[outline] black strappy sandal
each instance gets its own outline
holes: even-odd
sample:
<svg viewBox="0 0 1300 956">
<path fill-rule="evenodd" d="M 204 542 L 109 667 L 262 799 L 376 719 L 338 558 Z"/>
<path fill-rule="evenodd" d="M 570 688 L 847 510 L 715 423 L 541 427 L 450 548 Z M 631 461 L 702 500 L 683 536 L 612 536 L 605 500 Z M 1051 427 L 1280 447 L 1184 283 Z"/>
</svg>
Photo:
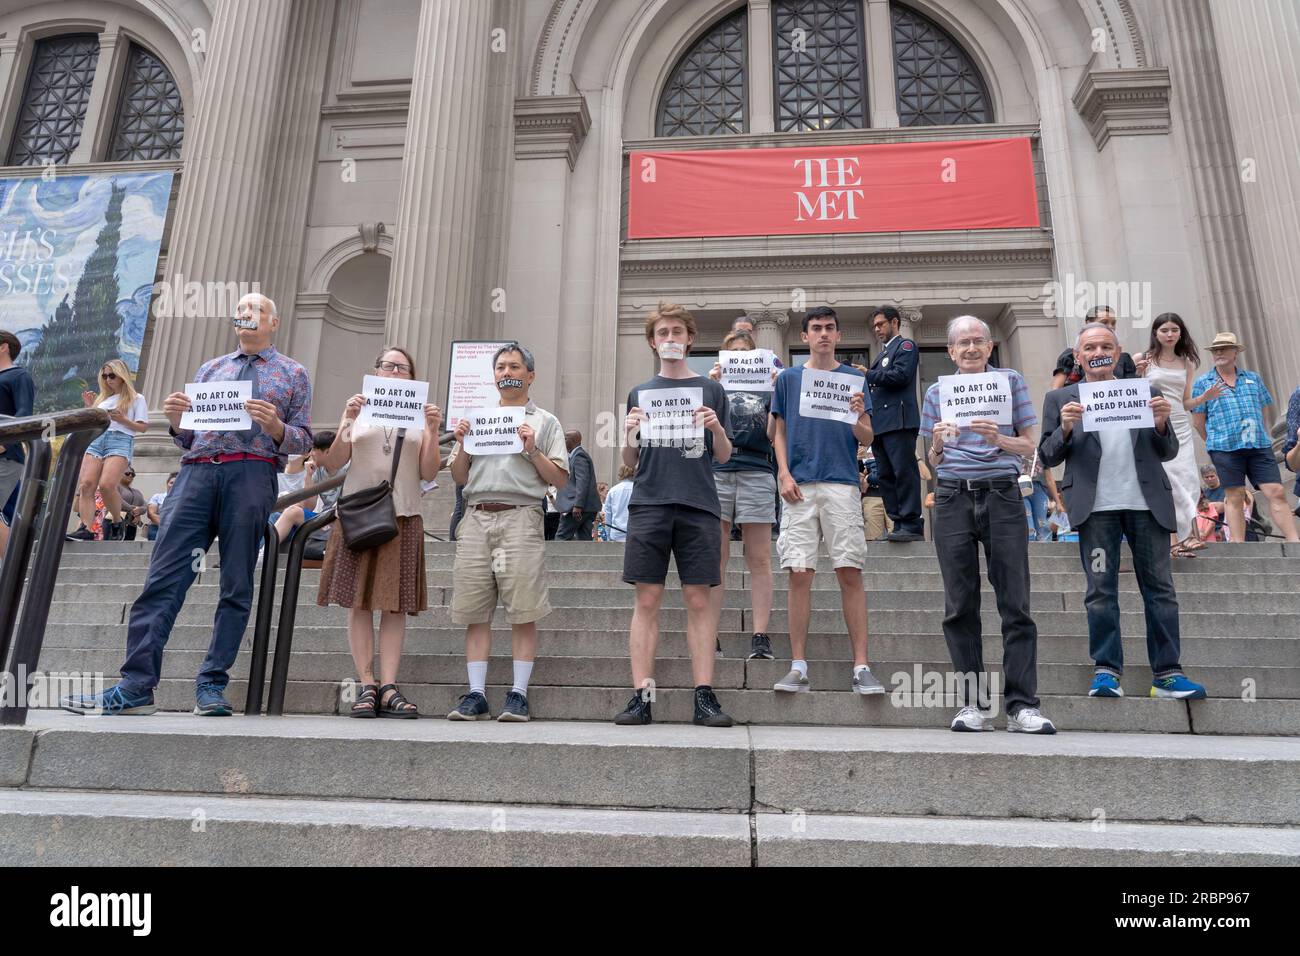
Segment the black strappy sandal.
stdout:
<svg viewBox="0 0 1300 956">
<path fill-rule="evenodd" d="M 378 696 L 378 685 L 370 684 L 361 685 L 361 693 L 353 704 L 348 716 L 356 718 L 373 718 L 377 716 Z"/>
<path fill-rule="evenodd" d="M 419 718 L 419 712 L 415 705 L 405 698 L 395 684 L 382 685 L 378 690 L 380 702 L 377 712 L 379 717 L 406 719 Z M 393 692 L 385 704 L 383 700 L 384 694 L 391 688 Z"/>
</svg>

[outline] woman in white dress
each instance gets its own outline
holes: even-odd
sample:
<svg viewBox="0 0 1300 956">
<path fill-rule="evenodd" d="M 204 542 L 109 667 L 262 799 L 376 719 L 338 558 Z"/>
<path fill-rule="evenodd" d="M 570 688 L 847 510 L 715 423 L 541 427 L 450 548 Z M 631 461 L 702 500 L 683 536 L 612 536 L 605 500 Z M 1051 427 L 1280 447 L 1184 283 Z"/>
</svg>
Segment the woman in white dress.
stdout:
<svg viewBox="0 0 1300 956">
<path fill-rule="evenodd" d="M 1172 312 L 1159 315 L 1152 325 L 1148 352 L 1135 357 L 1137 370 L 1159 388 L 1171 406 L 1170 419 L 1179 440 L 1178 456 L 1163 464 L 1171 484 L 1176 513 L 1177 531 L 1171 537 L 1171 554 L 1176 557 L 1193 557 L 1194 551 L 1205 545 L 1195 535 L 1195 521 L 1201 488 L 1189 411 L 1206 399 L 1191 399 L 1191 388 L 1195 371 L 1200 363 L 1199 352 L 1181 317 Z"/>
</svg>

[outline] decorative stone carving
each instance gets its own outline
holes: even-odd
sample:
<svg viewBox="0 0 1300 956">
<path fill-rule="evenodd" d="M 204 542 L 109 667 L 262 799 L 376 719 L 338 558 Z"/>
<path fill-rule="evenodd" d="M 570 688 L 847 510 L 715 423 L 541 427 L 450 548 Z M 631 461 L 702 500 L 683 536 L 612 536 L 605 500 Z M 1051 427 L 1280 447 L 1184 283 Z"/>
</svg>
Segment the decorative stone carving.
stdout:
<svg viewBox="0 0 1300 956">
<path fill-rule="evenodd" d="M 385 232 L 386 227 L 383 222 L 360 223 L 357 228 L 361 238 L 363 252 L 372 253 L 378 250 L 380 238 Z"/>
<path fill-rule="evenodd" d="M 578 152 L 591 126 L 591 118 L 583 95 L 516 97 L 514 109 L 515 153 L 516 159 L 565 158 L 571 171 L 575 165 Z"/>
<path fill-rule="evenodd" d="M 1090 70 L 1084 74 L 1072 97 L 1073 104 L 1087 124 L 1099 151 L 1103 148 L 1111 136 L 1130 135 L 1162 135 L 1170 132 L 1170 80 L 1168 69 Z"/>
</svg>

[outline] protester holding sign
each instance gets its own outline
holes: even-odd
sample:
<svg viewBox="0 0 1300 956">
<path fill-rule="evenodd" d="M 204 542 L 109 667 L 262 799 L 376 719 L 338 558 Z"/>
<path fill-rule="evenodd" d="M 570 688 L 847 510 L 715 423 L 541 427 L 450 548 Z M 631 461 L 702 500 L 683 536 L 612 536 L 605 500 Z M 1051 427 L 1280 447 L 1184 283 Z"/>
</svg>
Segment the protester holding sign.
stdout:
<svg viewBox="0 0 1300 956">
<path fill-rule="evenodd" d="M 1066 348 L 1058 357 L 1053 372 L 1051 389 L 1057 389 L 1083 380 L 1084 370 L 1075 364 L 1073 348 Z M 1105 325 L 1114 331 L 1117 327 L 1117 318 L 1113 309 L 1104 305 L 1091 308 L 1086 312 L 1085 324 L 1094 322 Z M 1115 364 L 1114 377 L 1120 379 L 1137 378 L 1140 373 L 1133 358 L 1126 352 L 1121 352 Z"/>
<path fill-rule="evenodd" d="M 953 318 L 948 325 L 948 351 L 958 374 L 940 379 L 926 391 L 919 433 L 930 441 L 929 460 L 937 475 L 933 535 L 945 592 L 944 637 L 965 696 L 950 728 L 955 731 L 979 731 L 993 728 L 988 712 L 993 695 L 984 666 L 980 609 L 979 550 L 983 549 L 1002 624 L 1004 697 L 1008 731 L 1054 735 L 1055 727 L 1039 710 L 1036 666 L 1037 630 L 1030 611 L 1030 580 L 1023 500 L 1019 487 L 1020 458 L 1034 454 L 1036 420 L 1025 379 L 1015 370 L 988 367 L 994 344 L 991 331 L 984 321 L 969 315 Z M 965 414 L 973 407 L 981 412 L 980 418 Z"/>
<path fill-rule="evenodd" d="M 744 556 L 751 578 L 749 587 L 753 621 L 749 659 L 773 659 L 768 629 L 773 599 L 773 574 L 771 564 L 771 528 L 776 519 L 776 498 L 775 459 L 768 431 L 773 382 L 777 374 L 769 358 L 750 366 L 742 361 L 745 356 L 760 354 L 750 333 L 732 332 L 723 342 L 724 354 L 741 356 L 738 366 L 761 369 L 760 379 L 748 378 L 753 387 L 742 390 L 727 388 L 727 374 L 721 360 L 710 373 L 710 378 L 722 382 L 727 391 L 729 431 L 734 451 L 727 462 L 713 466 L 721 513 L 721 573 L 724 582 L 710 591 L 715 622 L 719 621 L 726 590 L 725 581 L 733 525 L 740 525 Z"/>
<path fill-rule="evenodd" d="M 235 320 L 240 350 L 204 363 L 195 379 L 199 383 L 250 381 L 253 397 L 245 403 L 253 427 L 239 431 L 180 429 L 183 415 L 191 410 L 191 400 L 184 391 L 168 394 L 163 405 L 175 443 L 184 450 L 179 477 L 163 505 L 162 524 L 153 549 L 144 589 L 131 608 L 121 682 L 99 694 L 65 699 L 60 704 L 78 713 L 149 714 L 155 712 L 154 689 L 159 682 L 163 650 L 200 564 L 196 559 L 219 535 L 221 600 L 216 612 L 211 643 L 197 678 L 195 714 L 223 717 L 233 712 L 223 693 L 245 632 L 251 606 L 256 555 L 277 491 L 276 477 L 290 454 L 305 454 L 313 446 L 310 426 L 311 382 L 305 367 L 277 351 L 272 343 L 280 323 L 274 302 L 255 292 L 239 300 Z"/>
<path fill-rule="evenodd" d="M 712 465 L 729 461 L 733 447 L 727 431 L 729 411 L 725 390 L 716 382 L 693 373 L 686 360 L 698 332 L 693 315 L 679 305 L 662 303 L 647 316 L 644 329 L 649 348 L 659 356 L 659 374 L 629 392 L 622 463 L 636 468 L 628 518 L 623 580 L 635 586 L 636 596 L 629 640 L 634 692 L 625 710 L 614 717 L 617 725 L 642 725 L 652 723 L 653 673 L 660 610 L 670 557 L 675 560 L 687 614 L 687 637 L 694 681 L 694 723 L 714 727 L 732 726 L 732 719 L 723 712 L 712 687 L 716 628 L 711 612 L 710 589 L 720 585 L 720 506 Z"/>
<path fill-rule="evenodd" d="M 537 621 L 551 612 L 545 575 L 544 501 L 550 484 L 562 489 L 568 479 L 568 459 L 562 427 L 555 416 L 537 406 L 528 395 L 536 376 L 533 354 L 522 345 L 514 341 L 500 347 L 491 361 L 500 405 L 470 413 L 457 424 L 454 432 L 457 443 L 448 462 L 454 483 L 464 486 L 465 514 L 458 528 L 451 608 L 452 622 L 467 626 L 466 649 L 469 690 L 447 716 L 452 720 L 491 720 L 485 692 L 493 612 L 500 599 L 512 629 L 513 679 L 498 721 L 529 721 L 528 686 L 536 655 Z"/>
<path fill-rule="evenodd" d="M 1172 579 L 1168 535 L 1176 529 L 1174 502 L 1163 463 L 1175 459 L 1179 445 L 1177 434 L 1169 422 L 1170 403 L 1154 388 L 1149 403 L 1153 427 L 1129 428 L 1126 424 L 1088 432 L 1083 431 L 1085 408 L 1079 400 L 1080 383 L 1049 392 L 1045 400 L 1039 455 L 1045 467 L 1067 464 L 1059 486 L 1067 504 L 1069 520 L 1078 533 L 1080 553 L 1087 582 L 1086 599 L 1090 653 L 1096 669 L 1089 696 L 1120 697 L 1123 660 L 1118 584 L 1121 539 L 1127 539 L 1144 604 L 1148 652 L 1154 677 L 1149 696 L 1165 698 L 1204 698 L 1206 689 L 1186 678 L 1181 669 L 1178 603 Z M 1078 334 L 1074 360 L 1091 384 L 1113 383 L 1120 346 L 1114 331 L 1102 323 L 1090 323 Z"/>
<path fill-rule="evenodd" d="M 409 420 L 404 409 L 392 425 L 384 425 L 383 409 L 378 417 L 364 413 L 367 405 L 377 397 L 405 395 L 416 374 L 414 362 L 405 348 L 390 346 L 375 361 L 376 374 L 364 376 L 363 391 L 347 401 L 333 442 L 325 452 L 316 452 L 315 463 L 330 473 L 348 467 L 341 493 L 342 498 L 391 480 L 395 457 L 398 463 L 391 491 L 398 536 L 377 547 L 356 551 L 349 548 L 342 533 L 331 533 L 326 547 L 316 604 L 348 608 L 348 639 L 361 690 L 350 708 L 350 717 L 418 718 L 418 709 L 401 694 L 397 681 L 408 617 L 427 609 L 427 597 L 420 481 L 434 478 L 441 466 L 439 446 L 443 413 L 436 405 L 423 405 L 420 428 L 401 427 L 400 422 Z M 379 634 L 380 675 L 377 682 L 372 668 L 375 648 L 374 613 L 380 611 Z M 392 413 L 396 406 L 383 407 Z"/>
<path fill-rule="evenodd" d="M 771 409 L 779 491 L 784 502 L 778 545 L 782 568 L 789 572 L 789 627 L 792 658 L 791 670 L 773 689 L 784 692 L 810 691 L 806 654 L 813 581 L 821 541 L 826 542 L 837 579 L 854 661 L 851 688 L 857 694 L 880 694 L 885 690 L 870 672 L 867 655 L 868 631 L 867 605 L 862 576 L 867 551 L 858 484 L 857 447 L 873 443 L 871 404 L 866 394 L 866 379 L 849 366 L 839 363 L 834 352 L 841 338 L 837 314 L 829 307 L 814 307 L 803 318 L 801 339 L 810 346 L 810 356 L 804 367 L 784 370 L 778 377 Z"/>
<path fill-rule="evenodd" d="M 94 540 L 94 535 L 89 529 L 95 518 L 95 491 L 99 491 L 104 504 L 104 540 L 124 540 L 128 518 L 121 506 L 119 486 L 122 476 L 129 469 L 136 436 L 148 430 L 148 407 L 145 399 L 135 391 L 130 371 L 121 359 L 111 359 L 99 369 L 99 393 L 87 391 L 82 395 L 85 406 L 102 408 L 109 413 L 109 427 L 89 445 L 83 457 L 77 491 L 77 509 L 82 525 L 68 536 L 68 540 Z"/>
<path fill-rule="evenodd" d="M 881 306 L 872 313 L 871 322 L 874 333 L 883 346 L 867 373 L 870 389 L 874 440 L 873 451 L 879 467 L 879 480 L 887 514 L 895 526 L 885 540 L 897 542 L 922 540 L 924 527 L 920 476 L 917 461 L 916 441 L 919 425 L 916 379 L 920 365 L 915 342 L 900 335 L 901 315 L 893 306 Z"/>
</svg>

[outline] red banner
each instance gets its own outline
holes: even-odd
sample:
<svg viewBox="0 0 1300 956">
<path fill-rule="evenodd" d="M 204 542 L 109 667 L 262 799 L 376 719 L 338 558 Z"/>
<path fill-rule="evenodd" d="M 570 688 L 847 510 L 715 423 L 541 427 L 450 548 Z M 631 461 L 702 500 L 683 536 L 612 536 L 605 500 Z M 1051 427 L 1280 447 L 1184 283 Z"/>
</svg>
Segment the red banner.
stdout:
<svg viewBox="0 0 1300 956">
<path fill-rule="evenodd" d="M 957 230 L 1036 227 L 1039 223 L 1030 139 L 1007 139 L 840 146 L 631 153 L 628 239 Z"/>
</svg>

